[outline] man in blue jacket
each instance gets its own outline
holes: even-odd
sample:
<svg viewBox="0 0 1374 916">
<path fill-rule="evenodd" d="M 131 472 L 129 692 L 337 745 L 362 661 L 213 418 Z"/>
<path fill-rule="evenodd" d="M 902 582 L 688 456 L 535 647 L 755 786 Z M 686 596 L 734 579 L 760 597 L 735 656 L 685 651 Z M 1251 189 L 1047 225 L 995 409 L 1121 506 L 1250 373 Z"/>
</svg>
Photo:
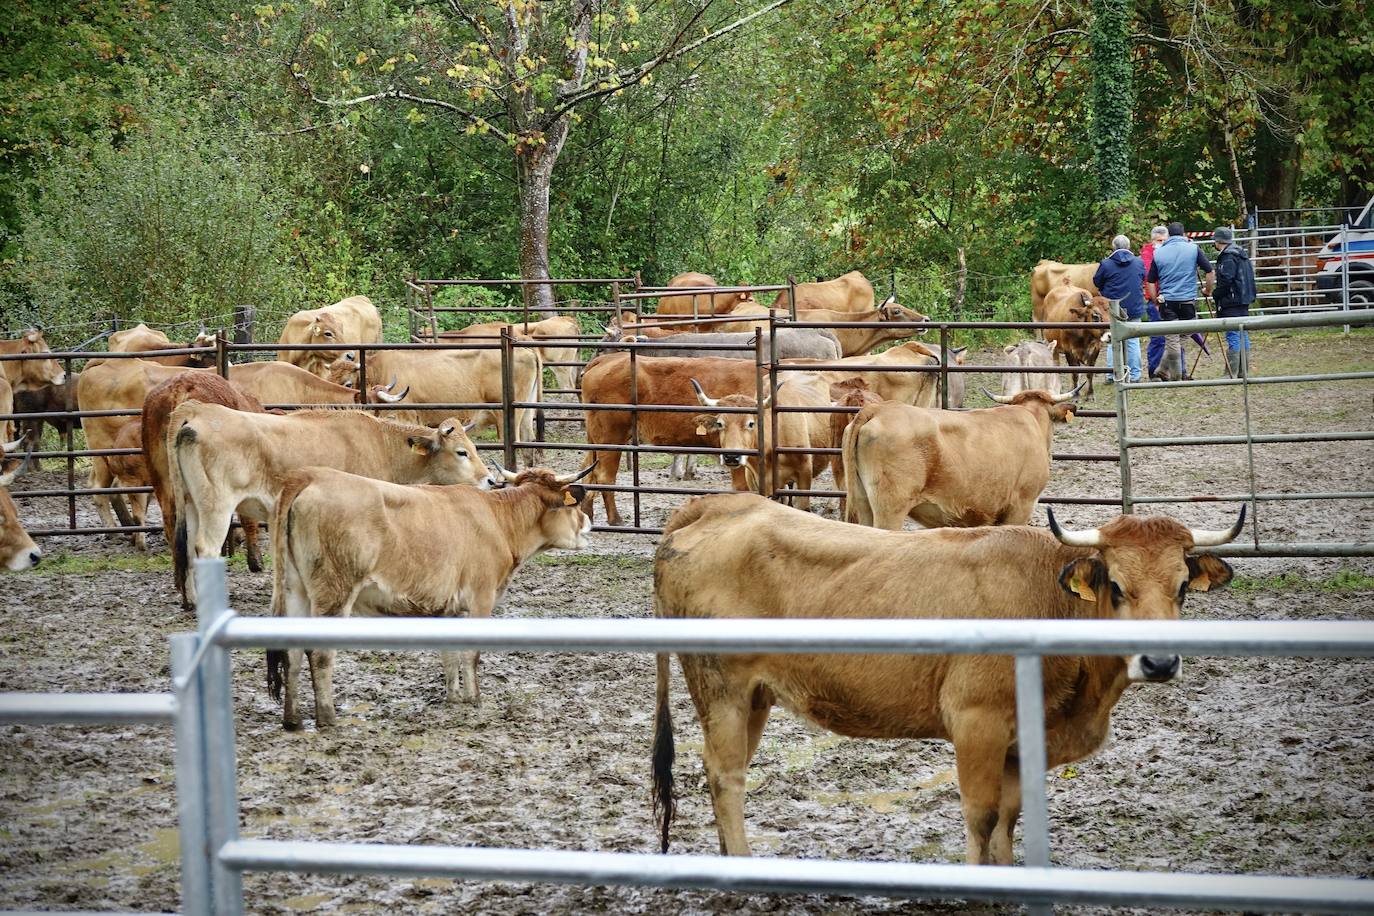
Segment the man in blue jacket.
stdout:
<svg viewBox="0 0 1374 916">
<path fill-rule="evenodd" d="M 1102 260 L 1092 280 L 1102 296 L 1112 300 L 1119 300 L 1128 318 L 1133 321 L 1141 320 L 1145 312 L 1143 289 L 1145 270 L 1143 260 L 1132 253 L 1130 239 L 1124 235 L 1118 235 L 1112 240 L 1113 250 L 1108 257 Z M 1140 344 L 1139 339 L 1133 338 L 1125 341 L 1128 382 L 1140 382 L 1142 374 Z M 1108 349 L 1108 367 L 1112 365 L 1113 346 Z"/>
<path fill-rule="evenodd" d="M 1186 238 L 1182 224 L 1172 221 L 1167 227 L 1169 236 L 1164 243 L 1156 249 L 1147 277 L 1147 281 L 1157 285 L 1156 301 L 1159 305 L 1161 316 L 1164 321 L 1195 320 L 1199 270 L 1205 275 L 1204 296 L 1211 296 L 1214 279 L 1214 269 L 1199 247 Z M 1185 335 L 1169 334 L 1166 338 L 1166 353 L 1159 373 L 1166 380 L 1178 380 L 1187 378 L 1184 344 Z"/>
</svg>

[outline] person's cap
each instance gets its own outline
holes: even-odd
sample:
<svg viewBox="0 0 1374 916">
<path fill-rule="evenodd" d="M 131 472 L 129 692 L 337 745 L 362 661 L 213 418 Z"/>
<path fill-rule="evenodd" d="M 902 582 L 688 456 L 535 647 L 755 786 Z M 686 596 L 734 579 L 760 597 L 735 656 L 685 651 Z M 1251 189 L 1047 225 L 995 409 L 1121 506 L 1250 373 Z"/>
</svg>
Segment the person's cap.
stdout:
<svg viewBox="0 0 1374 916">
<path fill-rule="evenodd" d="M 1233 232 L 1231 228 L 1223 226 L 1216 228 L 1213 234 L 1213 238 L 1215 242 L 1229 243 L 1233 243 Z"/>
</svg>

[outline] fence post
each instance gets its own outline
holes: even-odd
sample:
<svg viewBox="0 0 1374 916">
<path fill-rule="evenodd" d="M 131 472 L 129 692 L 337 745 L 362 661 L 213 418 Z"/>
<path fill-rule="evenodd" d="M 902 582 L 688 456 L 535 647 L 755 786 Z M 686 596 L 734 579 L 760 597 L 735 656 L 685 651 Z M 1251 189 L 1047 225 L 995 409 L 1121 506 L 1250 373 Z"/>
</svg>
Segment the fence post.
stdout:
<svg viewBox="0 0 1374 916">
<path fill-rule="evenodd" d="M 236 763 L 231 656 L 228 650 L 216 645 L 209 645 L 201 661 L 200 680 L 205 714 L 203 719 L 208 787 L 208 832 L 211 888 L 216 916 L 240 916 L 243 911 L 241 876 L 237 871 L 219 863 L 218 854 L 225 843 L 238 839 L 239 814 L 236 783 Z M 229 611 L 226 588 L 226 564 L 222 558 L 199 558 L 194 561 L 199 639 L 206 640 L 214 623 Z"/>
<path fill-rule="evenodd" d="M 1015 661 L 1018 759 L 1024 828 L 1023 833 L 1024 862 L 1027 868 L 1047 868 L 1050 864 L 1049 837 L 1046 792 L 1046 758 L 1043 699 L 1042 660 L 1039 655 L 1017 655 Z M 1033 914 L 1052 914 L 1053 908 L 1047 905 L 1032 905 L 1027 910 Z"/>
<path fill-rule="evenodd" d="M 1349 226 L 1349 220 L 1343 217 L 1340 236 L 1341 256 L 1341 263 L 1342 311 L 1346 312 L 1350 311 L 1349 295 L 1350 289 L 1349 268 L 1350 258 L 1348 234 Z M 1343 333 L 1348 335 L 1350 331 L 1350 325 L 1346 323 L 1343 327 Z"/>
<path fill-rule="evenodd" d="M 367 404 L 369 399 L 369 391 L 367 373 L 367 350 L 361 345 L 358 346 L 358 378 L 359 392 L 361 399 L 361 403 Z M 374 415 L 382 416 L 381 415 L 374 412 Z"/>
<path fill-rule="evenodd" d="M 794 275 L 787 275 L 788 306 L 791 320 L 796 322 L 797 318 L 796 287 L 797 283 Z"/>
<path fill-rule="evenodd" d="M 770 486 L 774 495 L 779 491 L 781 457 L 776 450 L 779 443 L 778 430 L 779 418 L 777 410 L 777 392 L 779 386 L 776 369 L 778 361 L 777 339 L 775 319 L 770 310 L 769 321 L 769 390 L 768 401 L 770 409 L 761 413 L 758 425 L 760 432 L 759 441 L 761 445 L 760 468 L 764 468 L 767 449 L 762 437 L 762 415 L 770 416 L 769 437 L 774 449 Z M 763 368 L 761 360 L 756 362 L 756 373 L 761 379 Z M 806 460 L 811 460 L 811 456 L 806 456 Z"/>
<path fill-rule="evenodd" d="M 215 351 L 216 371 L 222 378 L 228 379 L 228 374 L 229 362 L 228 358 L 227 341 L 222 330 L 217 330 L 215 334 Z"/>
<path fill-rule="evenodd" d="M 948 364 L 949 352 L 948 325 L 941 324 L 939 328 L 941 354 L 940 355 L 940 409 L 949 410 Z"/>
<path fill-rule="evenodd" d="M 640 441 L 638 425 L 639 419 L 637 348 L 632 346 L 629 351 L 629 370 L 631 405 L 631 427 L 630 444 L 634 450 L 630 453 L 632 481 L 633 524 L 635 528 L 641 527 L 641 507 L 639 449 Z M 684 458 L 684 471 L 686 466 Z"/>
<path fill-rule="evenodd" d="M 190 915 L 210 914 L 213 909 L 210 887 L 210 841 L 206 832 L 207 789 L 205 781 L 206 763 L 203 727 L 204 706 L 199 676 L 190 666 L 199 641 L 194 634 L 178 634 L 171 637 L 171 671 L 176 702 L 175 731 L 175 773 L 181 867 L 182 910 Z"/>
<path fill-rule="evenodd" d="M 1126 443 L 1128 438 L 1127 399 L 1126 386 L 1129 380 L 1129 368 L 1126 372 L 1127 383 L 1119 380 L 1115 383 L 1116 418 L 1118 441 L 1118 459 L 1121 487 L 1123 514 L 1133 514 L 1129 449 Z M 1108 310 L 1111 339 L 1110 345 L 1115 349 L 1115 365 L 1126 368 L 1125 342 L 1120 335 L 1121 308 L 1119 300 L 1112 302 Z M 1148 372 L 1146 353 L 1142 352 L 1142 379 Z M 1143 338 L 1142 343 L 1149 338 Z"/>
<path fill-rule="evenodd" d="M 764 414 L 764 403 L 765 399 L 762 373 L 756 368 L 756 415 L 755 419 L 756 431 L 757 488 L 760 495 L 767 496 L 769 482 L 765 462 L 766 448 Z M 754 337 L 755 363 L 756 367 L 760 366 L 763 360 L 763 349 L 762 336 L 758 333 L 757 329 Z M 770 326 L 773 319 L 770 313 Z"/>
<path fill-rule="evenodd" d="M 513 470 L 517 468 L 517 462 L 514 443 L 516 434 L 515 409 L 513 405 L 515 398 L 513 379 L 513 338 L 511 328 L 508 324 L 501 328 L 500 337 L 501 353 L 502 417 L 503 458 L 506 466 Z"/>
<path fill-rule="evenodd" d="M 68 416 L 63 418 L 66 425 L 65 436 L 67 475 L 69 530 L 77 530 L 76 510 L 75 483 L 75 457 L 71 454 L 74 450 L 74 431 L 80 419 Z M 64 394 L 64 412 L 71 413 L 74 409 L 73 401 L 74 389 L 72 382 L 72 362 L 70 357 L 65 357 L 64 362 L 65 377 Z M 40 422 L 39 426 L 40 434 L 42 426 Z M 101 460 L 93 457 L 92 461 Z"/>
</svg>

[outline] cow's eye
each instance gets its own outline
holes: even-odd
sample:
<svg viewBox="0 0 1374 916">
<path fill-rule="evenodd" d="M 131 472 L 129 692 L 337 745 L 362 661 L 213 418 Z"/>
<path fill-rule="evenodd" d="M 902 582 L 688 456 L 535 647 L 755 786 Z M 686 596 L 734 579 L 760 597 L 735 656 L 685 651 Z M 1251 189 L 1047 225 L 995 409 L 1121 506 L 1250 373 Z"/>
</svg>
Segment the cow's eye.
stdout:
<svg viewBox="0 0 1374 916">
<path fill-rule="evenodd" d="M 468 458 L 469 454 L 467 450 L 463 449 L 459 449 L 456 453 L 459 457 Z"/>
<path fill-rule="evenodd" d="M 750 420 L 746 422 L 746 428 L 751 429 L 755 428 L 755 420 Z"/>
<path fill-rule="evenodd" d="M 1111 595 L 1113 606 L 1119 606 L 1124 599 L 1124 593 L 1118 582 L 1111 581 Z"/>
</svg>

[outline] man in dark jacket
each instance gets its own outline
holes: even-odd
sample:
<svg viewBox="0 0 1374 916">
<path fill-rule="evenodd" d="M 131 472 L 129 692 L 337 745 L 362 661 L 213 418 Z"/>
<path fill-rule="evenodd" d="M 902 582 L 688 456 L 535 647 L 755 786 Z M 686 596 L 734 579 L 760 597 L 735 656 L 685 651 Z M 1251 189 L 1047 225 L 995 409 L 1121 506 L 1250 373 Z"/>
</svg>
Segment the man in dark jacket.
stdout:
<svg viewBox="0 0 1374 916">
<path fill-rule="evenodd" d="M 1132 253 L 1130 239 L 1124 235 L 1118 235 L 1113 240 L 1113 253 L 1101 261 L 1092 281 L 1104 298 L 1119 300 L 1129 319 L 1138 322 L 1145 314 L 1145 303 L 1143 293 L 1143 283 L 1145 276 L 1145 267 L 1141 259 Z M 1133 338 L 1125 341 L 1128 378 L 1129 382 L 1140 382 L 1142 374 L 1140 344 L 1139 339 Z M 1108 347 L 1107 366 L 1112 367 L 1114 347 Z"/>
<path fill-rule="evenodd" d="M 1216 260 L 1216 282 L 1214 296 L 1218 317 L 1227 318 L 1248 316 L 1250 306 L 1257 298 L 1254 270 L 1244 249 L 1233 243 L 1233 231 L 1227 227 L 1218 227 L 1214 232 L 1214 243 L 1219 253 Z M 1226 331 L 1226 358 L 1228 373 L 1231 377 L 1239 378 L 1248 376 L 1248 359 L 1250 347 L 1248 331 Z"/>
</svg>

